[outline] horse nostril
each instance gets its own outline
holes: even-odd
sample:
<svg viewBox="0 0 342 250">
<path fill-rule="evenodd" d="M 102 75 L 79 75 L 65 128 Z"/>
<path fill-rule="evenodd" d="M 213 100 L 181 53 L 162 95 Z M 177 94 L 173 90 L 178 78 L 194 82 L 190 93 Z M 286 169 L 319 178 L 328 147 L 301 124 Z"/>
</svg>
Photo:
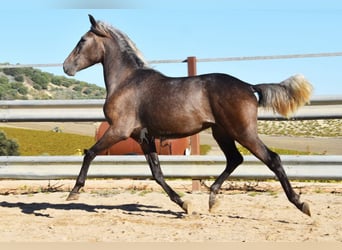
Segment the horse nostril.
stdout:
<svg viewBox="0 0 342 250">
<path fill-rule="evenodd" d="M 66 74 L 70 76 L 74 76 L 76 72 L 75 71 L 72 66 L 71 68 L 70 65 L 69 65 L 65 63 L 63 65 L 63 69 Z"/>
</svg>

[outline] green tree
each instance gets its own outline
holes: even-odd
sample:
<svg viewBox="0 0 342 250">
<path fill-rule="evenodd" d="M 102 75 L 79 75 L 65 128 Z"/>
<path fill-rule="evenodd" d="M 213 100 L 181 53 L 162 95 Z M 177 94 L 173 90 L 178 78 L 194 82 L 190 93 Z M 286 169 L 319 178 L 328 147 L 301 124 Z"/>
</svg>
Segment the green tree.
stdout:
<svg viewBox="0 0 342 250">
<path fill-rule="evenodd" d="M 0 131 L 0 156 L 15 156 L 19 155 L 19 145 L 14 141 L 6 138 L 6 136 L 4 132 Z"/>
</svg>

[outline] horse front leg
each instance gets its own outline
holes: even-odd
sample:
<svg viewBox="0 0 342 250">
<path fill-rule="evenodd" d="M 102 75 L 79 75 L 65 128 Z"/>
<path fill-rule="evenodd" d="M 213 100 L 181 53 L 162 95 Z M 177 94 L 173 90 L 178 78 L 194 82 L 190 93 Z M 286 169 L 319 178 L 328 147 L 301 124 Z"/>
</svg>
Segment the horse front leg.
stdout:
<svg viewBox="0 0 342 250">
<path fill-rule="evenodd" d="M 105 133 L 100 140 L 96 143 L 88 150 L 86 150 L 81 169 L 74 186 L 67 198 L 68 201 L 73 200 L 77 200 L 79 197 L 79 191 L 85 184 L 85 182 L 89 168 L 91 163 L 98 153 L 108 148 L 118 142 L 128 137 L 118 135 L 114 133 L 114 129 L 110 127 Z"/>
<path fill-rule="evenodd" d="M 76 181 L 75 185 L 72 190 L 69 194 L 67 198 L 68 201 L 73 200 L 77 200 L 79 197 L 79 191 L 85 184 L 85 182 L 89 168 L 90 164 L 95 157 L 96 157 L 96 153 L 91 149 L 95 146 L 95 145 L 90 149 L 85 151 L 87 152 L 86 153 L 84 157 L 81 169 Z"/>
<path fill-rule="evenodd" d="M 168 195 L 170 199 L 182 208 L 186 213 L 191 214 L 192 212 L 192 205 L 191 203 L 187 201 L 183 201 L 180 197 L 165 181 L 163 173 L 161 169 L 159 160 L 158 155 L 156 151 L 156 148 L 155 143 L 153 138 L 147 138 L 147 140 L 143 140 L 141 143 L 141 147 L 145 155 L 147 161 L 150 167 L 152 174 L 152 175 L 155 180 L 163 189 Z"/>
</svg>

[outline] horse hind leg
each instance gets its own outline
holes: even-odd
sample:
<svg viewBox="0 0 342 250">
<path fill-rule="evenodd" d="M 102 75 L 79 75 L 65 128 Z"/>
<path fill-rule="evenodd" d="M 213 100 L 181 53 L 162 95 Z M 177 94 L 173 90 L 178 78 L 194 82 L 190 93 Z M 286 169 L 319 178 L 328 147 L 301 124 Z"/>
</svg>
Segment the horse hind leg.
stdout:
<svg viewBox="0 0 342 250">
<path fill-rule="evenodd" d="M 209 211 L 213 211 L 213 210 L 217 205 L 216 196 L 223 183 L 236 168 L 238 166 L 243 162 L 243 157 L 237 149 L 234 140 L 229 137 L 224 131 L 224 130 L 217 127 L 213 127 L 213 136 L 217 142 L 219 146 L 224 153 L 226 157 L 227 163 L 226 167 L 219 177 L 215 181 L 210 187 L 209 206 Z"/>
<path fill-rule="evenodd" d="M 76 180 L 76 182 L 68 197 L 67 198 L 68 201 L 73 200 L 77 200 L 79 197 L 79 191 L 85 184 L 85 182 L 89 168 L 89 167 L 91 163 L 98 153 L 108 148 L 118 142 L 126 138 L 126 137 L 115 134 L 113 128 L 109 127 L 105 134 L 104 134 L 100 140 L 93 145 L 90 149 L 85 151 L 85 155 L 83 161 L 81 169 L 78 176 Z"/>
<path fill-rule="evenodd" d="M 298 209 L 309 216 L 311 216 L 309 205 L 305 202 L 300 202 L 300 197 L 293 189 L 289 181 L 281 162 L 279 155 L 267 148 L 264 144 L 259 138 L 256 133 L 246 135 L 242 138 L 239 138 L 239 143 L 245 147 L 258 158 L 269 167 L 270 170 L 274 172 L 281 184 L 283 189 L 284 190 L 289 201 L 295 205 Z"/>
</svg>

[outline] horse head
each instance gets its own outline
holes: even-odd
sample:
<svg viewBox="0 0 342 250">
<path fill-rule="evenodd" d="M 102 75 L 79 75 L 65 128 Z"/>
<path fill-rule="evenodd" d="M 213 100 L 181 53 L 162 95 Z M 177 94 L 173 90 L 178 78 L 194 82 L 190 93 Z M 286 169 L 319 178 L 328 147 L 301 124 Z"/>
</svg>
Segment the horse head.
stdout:
<svg viewBox="0 0 342 250">
<path fill-rule="evenodd" d="M 76 74 L 76 72 L 91 66 L 97 63 L 101 63 L 104 65 L 110 65 L 112 71 L 114 69 L 115 64 L 119 69 L 124 67 L 119 66 L 119 64 L 125 64 L 125 68 L 131 68 L 133 69 L 145 67 L 147 65 L 140 52 L 126 34 L 115 28 L 100 21 L 96 21 L 93 16 L 89 15 L 91 26 L 90 30 L 84 35 L 80 39 L 76 46 L 64 62 L 63 67 L 65 73 L 72 76 Z M 105 61 L 107 57 L 108 61 L 106 63 Z"/>
<path fill-rule="evenodd" d="M 91 24 L 91 28 L 87 33 L 83 35 L 79 41 L 76 46 L 65 60 L 63 64 L 63 68 L 65 73 L 71 76 L 73 76 L 79 71 L 102 61 L 105 53 L 103 43 L 103 39 L 108 38 L 109 34 L 105 30 L 101 29 L 102 26 L 95 20 L 93 16 L 89 15 L 89 19 Z"/>
</svg>

